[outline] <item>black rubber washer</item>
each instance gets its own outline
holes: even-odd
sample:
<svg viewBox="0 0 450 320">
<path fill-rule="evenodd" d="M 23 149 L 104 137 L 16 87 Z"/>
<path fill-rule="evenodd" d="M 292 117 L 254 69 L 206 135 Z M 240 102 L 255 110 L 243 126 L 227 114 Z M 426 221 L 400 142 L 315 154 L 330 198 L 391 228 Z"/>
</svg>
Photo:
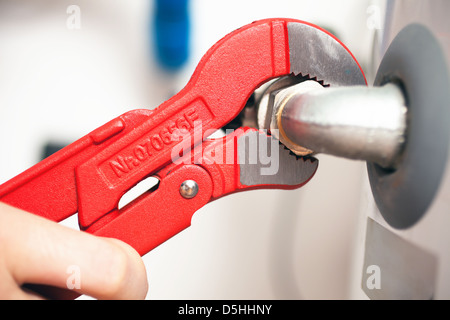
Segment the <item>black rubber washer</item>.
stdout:
<svg viewBox="0 0 450 320">
<path fill-rule="evenodd" d="M 450 88 L 449 73 L 445 56 L 438 42 L 430 31 L 424 26 L 417 24 L 411 24 L 400 31 L 388 49 L 379 67 L 374 85 L 379 86 L 391 82 L 397 83 L 403 88 L 407 102 L 408 110 L 408 128 L 406 144 L 398 166 L 395 171 L 386 170 L 373 163 L 367 164 L 370 183 L 375 201 L 383 217 L 392 227 L 400 229 L 411 227 L 424 215 L 435 197 L 445 170 L 449 151 L 450 129 Z"/>
</svg>

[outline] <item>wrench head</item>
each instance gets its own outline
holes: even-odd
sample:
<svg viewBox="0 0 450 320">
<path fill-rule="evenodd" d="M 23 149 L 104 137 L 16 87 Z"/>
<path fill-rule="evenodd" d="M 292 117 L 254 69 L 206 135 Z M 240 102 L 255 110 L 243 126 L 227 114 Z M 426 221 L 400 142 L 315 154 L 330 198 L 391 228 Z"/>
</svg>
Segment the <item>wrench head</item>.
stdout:
<svg viewBox="0 0 450 320">
<path fill-rule="evenodd" d="M 356 59 L 347 47 L 334 36 L 325 30 L 311 24 L 298 21 L 289 21 L 287 24 L 289 51 L 290 75 L 268 81 L 256 89 L 243 110 L 233 121 L 223 128 L 235 128 L 240 125 L 248 126 L 263 129 L 270 129 L 270 122 L 272 117 L 274 92 L 312 79 L 325 87 L 335 87 L 367 84 L 363 71 Z"/>
</svg>

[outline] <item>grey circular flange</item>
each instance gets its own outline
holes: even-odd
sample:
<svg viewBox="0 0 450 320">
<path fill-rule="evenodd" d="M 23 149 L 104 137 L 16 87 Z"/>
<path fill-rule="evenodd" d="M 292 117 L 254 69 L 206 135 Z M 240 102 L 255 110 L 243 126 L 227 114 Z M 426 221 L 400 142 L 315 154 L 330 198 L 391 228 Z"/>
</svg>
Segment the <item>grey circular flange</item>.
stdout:
<svg viewBox="0 0 450 320">
<path fill-rule="evenodd" d="M 370 183 L 375 200 L 379 210 L 384 218 L 392 227 L 402 229 L 412 226 L 424 215 L 435 197 L 445 170 L 448 155 L 450 135 L 450 87 L 449 74 L 444 54 L 438 42 L 427 28 L 418 24 L 411 24 L 400 31 L 388 49 L 379 67 L 374 85 L 378 86 L 391 82 L 397 83 L 403 88 L 407 102 L 408 110 L 408 125 L 407 138 L 400 162 L 395 171 L 386 170 L 373 163 L 367 164 Z"/>
</svg>

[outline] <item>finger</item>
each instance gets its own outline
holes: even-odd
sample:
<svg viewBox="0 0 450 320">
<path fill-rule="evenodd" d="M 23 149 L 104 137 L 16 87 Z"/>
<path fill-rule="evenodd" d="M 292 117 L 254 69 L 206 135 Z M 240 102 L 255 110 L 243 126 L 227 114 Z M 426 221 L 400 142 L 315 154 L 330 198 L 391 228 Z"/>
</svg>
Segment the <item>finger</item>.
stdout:
<svg viewBox="0 0 450 320">
<path fill-rule="evenodd" d="M 79 297 L 80 295 L 79 293 L 73 290 L 56 287 L 47 285 L 37 284 L 28 284 L 28 283 L 21 286 L 22 290 L 31 295 L 35 295 L 42 298 L 46 299 L 55 300 L 73 300 Z"/>
<path fill-rule="evenodd" d="M 0 259 L 0 277 L 1 281 L 0 290 L 0 296 L 2 300 L 39 300 L 43 297 L 33 292 L 29 292 L 20 288 L 14 280 L 11 275 L 5 267 L 4 262 L 5 264 L 5 259 Z"/>
<path fill-rule="evenodd" d="M 24 290 L 18 287 L 15 288 L 10 292 L 7 299 L 10 300 L 44 300 L 44 299 L 41 295 L 37 294 L 34 292 L 26 290 Z"/>
<path fill-rule="evenodd" d="M 145 297 L 147 290 L 147 281 L 145 269 L 142 260 L 137 252 L 129 246 L 116 240 L 97 237 L 59 225 L 53 222 L 0 203 L 0 225 L 7 225 L 9 228 L 1 228 L 3 249 L 6 251 L 8 267 L 16 282 L 21 285 L 27 283 L 41 284 L 75 290 L 80 293 L 100 299 L 141 299 Z"/>
</svg>

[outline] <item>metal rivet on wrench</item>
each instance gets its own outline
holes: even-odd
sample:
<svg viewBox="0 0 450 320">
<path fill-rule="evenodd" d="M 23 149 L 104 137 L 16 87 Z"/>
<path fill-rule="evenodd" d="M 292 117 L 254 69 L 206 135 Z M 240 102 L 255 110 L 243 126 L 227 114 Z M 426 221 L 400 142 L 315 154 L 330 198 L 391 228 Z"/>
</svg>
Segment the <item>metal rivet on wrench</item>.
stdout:
<svg viewBox="0 0 450 320">
<path fill-rule="evenodd" d="M 199 190 L 198 184 L 193 180 L 187 180 L 183 182 L 180 187 L 180 193 L 184 198 L 189 199 L 190 199 L 196 196 Z"/>
</svg>

